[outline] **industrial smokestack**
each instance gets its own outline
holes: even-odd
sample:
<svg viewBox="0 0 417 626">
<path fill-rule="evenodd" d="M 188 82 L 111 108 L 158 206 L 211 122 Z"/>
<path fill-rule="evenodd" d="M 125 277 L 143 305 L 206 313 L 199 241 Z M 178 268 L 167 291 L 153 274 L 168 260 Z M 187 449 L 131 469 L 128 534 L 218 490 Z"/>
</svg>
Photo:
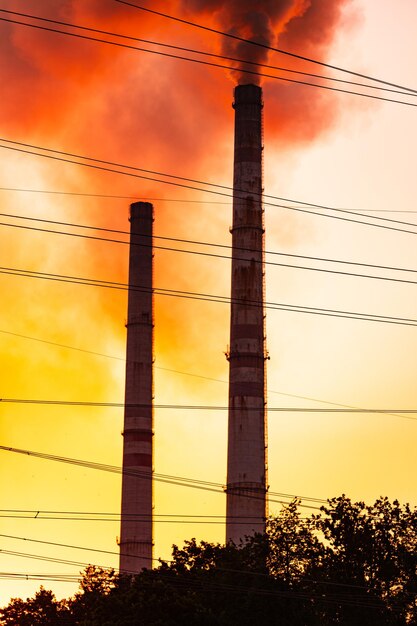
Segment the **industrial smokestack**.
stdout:
<svg viewBox="0 0 417 626">
<path fill-rule="evenodd" d="M 153 250 L 152 245 L 153 223 L 153 204 L 143 202 L 132 203 L 130 210 L 130 225 L 129 288 L 128 302 L 124 432 L 120 550 L 120 573 L 139 573 L 143 568 L 152 568 L 153 540 L 153 390 Z"/>
<path fill-rule="evenodd" d="M 229 397 L 226 540 L 237 543 L 246 536 L 265 532 L 267 479 L 266 474 L 266 424 L 265 363 L 266 355 L 264 301 L 264 217 L 262 201 L 263 185 L 262 153 L 263 149 L 263 110 L 262 89 L 254 83 L 236 86 L 234 93 L 235 125 L 234 181 L 232 241 L 231 318 L 230 335 L 230 347 L 227 355 L 229 362 Z"/>
</svg>

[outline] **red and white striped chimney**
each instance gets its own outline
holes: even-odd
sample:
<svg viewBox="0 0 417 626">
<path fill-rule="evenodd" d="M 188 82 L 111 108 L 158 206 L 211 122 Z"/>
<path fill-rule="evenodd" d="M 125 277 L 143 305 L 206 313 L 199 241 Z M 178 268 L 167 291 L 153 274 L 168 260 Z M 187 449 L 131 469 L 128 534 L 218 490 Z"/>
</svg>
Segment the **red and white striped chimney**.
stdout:
<svg viewBox="0 0 417 626">
<path fill-rule="evenodd" d="M 263 187 L 263 109 L 262 90 L 258 85 L 247 84 L 237 86 L 234 91 L 235 126 L 234 181 L 232 244 L 231 312 L 229 359 L 229 405 L 228 428 L 227 501 L 226 540 L 237 543 L 246 536 L 265 532 L 267 479 L 266 408 L 266 376 L 265 371 L 266 349 L 264 303 L 265 299 L 264 276 L 264 215 L 262 199 Z"/>
<path fill-rule="evenodd" d="M 128 304 L 124 431 L 120 550 L 120 573 L 138 573 L 145 568 L 151 569 L 153 552 L 153 339 L 154 318 L 153 313 L 153 249 L 152 245 L 153 225 L 153 204 L 138 201 L 130 206 L 130 225 L 129 287 Z"/>
</svg>

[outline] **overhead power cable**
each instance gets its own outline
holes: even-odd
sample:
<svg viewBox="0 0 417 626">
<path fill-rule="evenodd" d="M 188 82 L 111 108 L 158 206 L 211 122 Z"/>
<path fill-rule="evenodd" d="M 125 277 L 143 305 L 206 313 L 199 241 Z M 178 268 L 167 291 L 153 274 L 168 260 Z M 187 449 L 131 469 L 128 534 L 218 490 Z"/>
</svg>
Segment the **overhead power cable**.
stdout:
<svg viewBox="0 0 417 626">
<path fill-rule="evenodd" d="M 348 265 L 384 270 L 417 273 L 417 269 L 413 269 L 334 259 L 266 250 L 263 254 L 321 262 Z M 147 245 L 141 242 L 85 235 L 75 232 L 61 231 L 10 223 L 0 223 L 0 226 L 17 228 L 39 232 L 70 236 L 133 246 L 147 247 Z M 129 236 L 130 232 L 126 231 L 76 223 L 63 222 L 41 218 L 5 213 L 0 213 L 2 217 L 64 226 L 75 228 L 92 230 Z M 149 236 L 140 234 L 141 239 L 157 240 L 195 245 L 206 247 L 218 248 L 245 253 L 259 253 L 259 250 L 203 241 L 164 236 Z M 231 256 L 210 253 L 187 249 L 181 249 L 150 244 L 155 249 L 214 257 L 231 260 Z M 348 273 L 330 270 L 330 273 L 359 277 L 389 280 L 396 282 L 410 282 L 414 285 L 414 281 L 398 280 L 387 277 L 365 275 L 354 273 Z M 251 258 L 251 262 L 259 262 L 269 265 L 317 271 L 327 271 L 319 268 L 302 267 L 268 261 L 260 261 Z M 238 260 L 248 260 L 243 258 L 233 257 Z"/>
<path fill-rule="evenodd" d="M 273 589 L 251 588 L 251 592 L 260 595 L 288 597 L 294 599 L 309 600 L 316 598 L 322 602 L 333 604 L 344 604 L 371 608 L 380 609 L 384 606 L 376 602 L 365 601 L 362 595 L 356 597 L 351 595 L 348 601 L 345 596 L 340 597 L 336 596 L 323 598 L 322 593 L 318 595 L 310 592 L 285 591 L 280 591 Z M 64 565 L 72 565 L 86 567 L 90 564 L 67 560 L 29 553 L 25 553 L 14 551 L 0 550 L 0 553 L 12 556 L 57 563 Z M 163 577 L 168 578 L 171 585 L 182 588 L 185 584 L 188 589 L 194 587 L 201 588 L 201 581 L 188 577 L 186 582 L 176 577 L 169 576 L 169 572 L 161 571 L 160 573 Z M 210 584 L 210 590 L 226 591 L 232 593 L 247 593 L 247 587 L 220 583 L 214 583 L 213 580 Z M 244 573 L 248 575 L 257 574 L 250 571 L 228 570 L 219 568 L 219 571 Z M 115 571 L 113 567 L 109 567 L 97 566 L 107 570 Z M 137 575 L 137 572 L 124 572 L 133 575 Z"/>
<path fill-rule="evenodd" d="M 0 553 L 11 556 L 15 556 L 24 558 L 56 563 L 64 565 L 74 565 L 84 567 L 88 567 L 90 564 L 74 561 L 30 553 L 26 553 L 8 550 L 0 550 Z M 350 600 L 346 601 L 345 596 L 340 597 L 334 596 L 330 598 L 324 598 L 320 595 L 316 597 L 324 602 L 337 603 L 345 603 L 358 605 L 377 608 L 380 605 L 375 605 L 368 602 L 364 602 L 362 596 L 358 596 L 360 603 L 356 600 L 354 600 L 355 596 L 350 595 Z M 285 592 L 257 588 L 250 591 L 266 595 L 282 595 L 297 598 L 313 597 L 315 595 L 310 593 L 305 597 L 305 592 L 301 593 L 295 591 Z M 216 588 L 220 590 L 237 591 L 241 592 L 247 591 L 247 587 L 240 587 L 222 584 L 215 584 L 211 583 L 211 589 Z M 266 578 L 267 574 L 242 570 L 236 570 L 225 568 L 218 568 L 218 571 L 233 573 L 242 573 L 253 576 Z M 315 580 L 310 580 L 307 582 L 314 582 L 341 587 L 356 588 L 364 588 L 359 585 L 353 585 Z M 200 586 L 201 583 L 188 578 L 186 582 L 187 587 L 193 586 L 194 583 Z M 182 581 L 170 578 L 171 584 L 178 583 L 182 586 Z M 114 567 L 104 566 L 97 566 L 104 569 L 114 571 Z M 71 579 L 73 575 L 67 574 L 61 574 L 60 576 Z M 168 576 L 168 572 L 159 572 L 164 576 Z M 159 560 L 157 561 L 169 563 L 173 561 Z M 73 546 L 77 549 L 84 549 L 84 548 Z M 136 572 L 126 572 L 132 574 L 136 574 Z M 38 542 L 41 543 L 49 543 L 47 542 Z M 65 547 L 72 547 L 63 545 Z"/>
<path fill-rule="evenodd" d="M 54 582 L 75 584 L 79 582 L 81 577 L 78 573 L 70 574 L 44 574 L 28 572 L 27 573 L 11 572 L 0 572 L 0 579 L 3 580 L 15 581 L 16 580 L 23 581 Z M 65 624 L 62 620 L 61 624 Z"/>
<path fill-rule="evenodd" d="M 0 537 L 15 540 L 17 540 L 45 545 L 62 548 L 74 549 L 78 550 L 98 553 L 107 555 L 116 556 L 128 556 L 134 558 L 142 559 L 160 563 L 159 559 L 143 557 L 132 554 L 122 553 L 119 551 L 112 551 L 89 547 L 63 543 L 40 540 L 32 538 L 25 538 L 13 535 L 1 534 L 0 533 Z"/>
<path fill-rule="evenodd" d="M 64 565 L 72 565 L 80 567 L 87 567 L 90 563 L 74 561 L 65 559 L 61 559 L 53 557 L 43 556 L 45 555 L 39 555 L 8 550 L 2 549 L 0 547 L 0 554 L 12 556 L 39 560 L 49 562 L 58 563 Z M 97 565 L 105 569 L 112 569 L 108 566 Z"/>
<path fill-rule="evenodd" d="M 112 551 L 94 548 L 63 543 L 40 540 L 5 534 L 1 534 L 0 537 L 8 539 L 53 546 L 55 547 L 79 550 L 83 551 L 100 553 L 115 556 L 119 556 L 119 552 Z M 306 582 L 319 583 L 329 586 L 353 589 L 366 589 L 364 585 L 360 585 L 338 582 L 328 581 L 313 579 L 307 579 Z M 233 573 L 243 573 L 257 577 L 268 578 L 269 574 L 261 572 L 241 570 L 232 569 L 228 568 L 216 567 L 217 571 Z M 160 564 L 162 563 L 171 564 L 175 562 L 173 560 L 161 559 L 154 559 L 147 558 L 147 560 L 151 560 Z M 125 554 L 123 555 L 135 558 L 144 558 L 129 554 Z M 68 574 L 59 574 L 56 576 L 65 578 Z M 414 596 L 417 594 L 411 594 L 408 594 Z M 51 576 L 46 574 L 45 574 L 45 576 Z"/>
<path fill-rule="evenodd" d="M 65 231 L 61 231 L 17 224 L 0 222 L 0 227 L 8 227 L 42 233 L 69 236 L 96 241 L 126 245 L 133 247 L 147 247 L 157 250 L 187 254 L 227 260 L 232 260 L 231 256 L 196 250 L 163 246 L 151 243 L 147 244 L 124 240 L 101 237 Z M 406 279 L 357 273 L 316 267 L 302 266 L 275 262 L 262 259 L 251 259 L 251 263 L 256 263 L 274 266 L 352 277 L 369 279 L 408 284 L 417 284 L 417 281 Z M 367 267 L 381 270 L 385 270 L 417 273 L 417 270 L 349 261 L 270 251 L 265 251 L 265 255 L 273 255 L 310 260 L 313 261 Z M 259 252 L 255 250 L 199 241 L 187 240 L 170 237 L 156 237 L 152 238 L 181 243 L 234 250 L 246 253 Z M 80 228 L 92 228 L 109 232 L 121 232 L 128 235 L 123 231 L 112 231 L 108 229 L 101 229 L 92 227 L 66 223 L 65 225 Z M 234 260 L 247 261 L 247 258 L 233 256 Z M 6 214 L 0 214 L 9 217 L 19 217 Z M 42 222 L 50 222 L 50 220 L 38 220 Z M 36 218 L 22 218 L 34 220 Z"/>
<path fill-rule="evenodd" d="M 210 67 L 218 68 L 224 70 L 235 71 L 237 70 L 246 74 L 307 86 L 318 88 L 339 93 L 345 93 L 356 96 L 363 97 L 386 102 L 391 102 L 408 106 L 417 107 L 417 103 L 403 101 L 385 97 L 353 91 L 310 82 L 287 78 L 286 77 L 262 73 L 255 70 L 251 70 L 239 67 L 235 67 L 218 63 L 210 62 L 160 51 L 147 49 L 118 42 L 61 30 L 53 28 L 6 18 L 0 16 L 0 21 L 19 25 L 43 31 L 56 33 L 80 39 L 138 51 L 164 57 L 193 63 Z M 403 95 L 411 96 L 416 94 L 395 91 Z"/>
<path fill-rule="evenodd" d="M 254 46 L 269 50 L 294 58 L 308 62 L 338 71 L 369 80 L 393 87 L 406 90 L 412 93 L 417 93 L 417 90 L 403 86 L 384 80 L 327 63 L 308 57 L 282 49 L 271 46 L 252 39 L 244 38 L 232 33 L 223 31 L 168 14 L 124 0 L 113 0 L 116 2 L 146 12 L 196 28 L 210 32 L 238 41 Z"/>
<path fill-rule="evenodd" d="M 44 513 L 36 511 L 31 513 L 15 511 L 17 512 L 0 512 L 0 519 L 13 519 L 48 521 L 69 521 L 92 522 L 104 522 L 120 523 L 122 517 L 111 516 L 86 515 L 72 515 L 69 513 L 60 514 L 48 513 Z M 226 519 L 224 516 L 222 520 L 206 519 L 185 519 L 184 516 L 172 516 L 172 519 L 165 518 L 163 519 L 154 516 L 152 519 L 153 523 L 160 524 L 187 525 L 193 524 L 202 525 L 224 525 Z M 129 520 L 138 523 L 146 523 L 152 518 L 138 517 L 133 517 Z M 251 520 L 255 518 L 247 516 L 233 522 L 239 525 L 244 525 L 248 522 L 240 520 Z M 286 505 L 291 503 L 288 501 L 282 501 L 281 504 Z"/>
<path fill-rule="evenodd" d="M 48 516 L 55 515 L 57 519 L 67 519 L 70 514 L 74 520 L 78 519 L 83 520 L 88 518 L 88 521 L 97 519 L 102 520 L 105 518 L 110 518 L 105 521 L 115 521 L 117 522 L 121 520 L 121 512 L 115 513 L 106 512 L 66 511 L 27 509 L 0 509 L 0 516 L 7 514 L 17 514 L 22 516 L 26 519 L 47 519 L 43 516 Z M 202 524 L 211 521 L 209 520 L 223 521 L 227 519 L 246 520 L 260 519 L 257 516 L 243 515 L 236 516 L 192 514 L 160 514 L 154 513 L 150 514 L 128 514 L 124 513 L 123 518 L 132 521 L 136 521 L 153 519 L 157 521 L 166 519 L 171 520 L 200 520 Z M 298 500 L 304 498 L 290 494 L 277 494 L 291 499 L 291 501 L 295 499 Z M 314 502 L 328 504 L 328 500 L 311 498 L 305 498 Z M 0 537 L 5 537 L 18 539 L 19 538 L 7 535 L 0 535 Z"/>
<path fill-rule="evenodd" d="M 126 195 L 120 195 L 100 193 L 77 192 L 71 191 L 49 190 L 21 188 L 9 187 L 0 187 L 0 191 L 28 193 L 51 195 L 57 195 L 81 197 L 101 198 L 108 199 L 125 199 L 138 202 L 143 201 L 155 202 L 156 201 L 174 203 L 219 205 L 228 206 L 232 206 L 232 202 L 213 201 L 203 200 L 197 200 L 185 198 L 150 197 Z M 366 213 L 404 213 L 415 214 L 417 211 L 405 209 L 371 209 L 365 208 L 359 209 L 353 208 L 343 209 L 350 212 L 366 211 Z"/>
<path fill-rule="evenodd" d="M 232 206 L 231 202 L 195 200 L 192 199 L 180 198 L 149 197 L 128 195 L 121 195 L 98 193 L 79 192 L 67 191 L 49 190 L 29 189 L 9 187 L 0 187 L 0 191 L 4 191 L 30 193 L 52 195 L 59 195 L 81 197 L 85 197 L 111 199 L 124 199 L 138 202 L 141 201 L 148 201 L 152 202 L 156 201 L 178 203 L 202 204 Z M 381 212 L 388 212 L 384 210 Z"/>
<path fill-rule="evenodd" d="M 53 346 L 102 357 L 126 362 L 126 358 L 107 354 L 50 341 L 35 337 L 20 334 L 0 329 L 0 333 L 38 342 Z M 324 404 L 343 408 L 354 409 L 358 409 L 359 407 L 329 401 L 298 394 L 294 394 L 268 389 L 268 394 L 275 394 Z M 193 373 L 181 371 L 171 368 L 155 366 L 155 369 L 166 371 L 181 375 L 189 376 L 223 384 L 227 384 L 230 381 Z M 389 413 L 388 415 L 401 418 L 414 420 L 415 418 L 395 413 Z"/>
<path fill-rule="evenodd" d="M 110 358 L 115 360 L 126 361 L 125 357 L 120 357 L 85 349 L 67 345 L 35 337 L 12 332 L 1 329 L 0 333 L 24 339 L 58 347 L 72 350 L 96 356 L 100 356 L 106 358 Z"/>
<path fill-rule="evenodd" d="M 3 515 L 8 513 L 22 515 L 21 519 L 34 520 L 51 519 L 45 516 L 57 515 L 56 519 L 66 521 L 68 515 L 73 515 L 73 520 L 86 521 L 107 521 L 120 522 L 121 518 L 121 513 L 104 512 L 68 511 L 63 511 L 28 509 L 0 509 L 0 517 L 6 517 Z M 242 516 L 208 515 L 160 514 L 153 513 L 149 515 L 141 514 L 123 514 L 123 518 L 132 521 L 136 521 L 154 519 L 157 521 L 163 519 L 181 519 L 202 520 L 204 524 L 212 519 L 221 520 L 224 524 L 225 519 L 248 520 L 259 519 L 255 516 Z M 324 506 L 320 509 L 321 513 L 313 515 L 320 517 L 322 513 L 327 514 L 326 508 L 332 500 L 330 498 L 326 500 L 310 498 L 311 501 L 319 503 L 322 502 Z M 379 513 L 366 510 L 362 513 L 367 517 L 374 517 L 379 518 Z M 298 507 L 298 501 L 303 498 L 295 495 L 290 501 L 286 503 L 287 507 L 295 502 Z M 0 537 L 8 538 L 17 540 L 22 538 L 16 536 L 8 535 L 0 535 Z M 303 520 L 308 520 L 312 518 L 306 515 L 300 516 L 297 514 L 298 519 Z M 401 524 L 401 519 L 390 520 L 391 525 Z M 274 520 L 275 515 L 269 515 L 266 520 Z M 70 548 L 73 546 L 62 544 L 57 544 Z M 283 509 L 284 514 L 287 509 Z"/>
<path fill-rule="evenodd" d="M 0 9 L 0 13 L 37 20 L 43 22 L 67 27 L 80 30 L 118 38 L 124 40 L 138 42 L 178 51 L 185 52 L 207 57 L 236 62 L 236 63 L 280 71 L 298 75 L 311 77 L 338 83 L 345 84 L 410 96 L 417 95 L 409 91 L 399 91 L 397 90 L 339 78 L 283 67 L 271 65 L 266 63 L 251 61 L 252 60 L 233 57 L 181 46 L 169 44 L 152 40 L 140 38 L 128 35 L 72 23 L 14 11 L 4 9 Z M 31 24 L 20 22 L 12 22 L 24 25 L 31 26 Z M 61 31 L 54 30 L 53 32 L 59 32 L 65 34 L 71 34 Z M 143 50 L 146 52 L 152 52 L 148 50 Z M 114 43 L 105 41 L 105 43 Z"/>
<path fill-rule="evenodd" d="M 169 174 L 155 172 L 132 166 L 124 165 L 93 158 L 14 141 L 0 137 L 0 141 L 12 144 L 12 146 L 0 144 L 0 148 L 6 149 L 16 152 L 81 166 L 149 181 L 203 192 L 230 198 L 233 198 L 233 194 L 213 189 L 207 189 L 175 181 L 181 180 L 232 191 L 234 189 L 223 185 L 214 184 Z M 417 231 L 398 228 L 385 224 L 377 224 L 346 217 L 345 214 L 391 223 L 401 224 L 401 221 L 381 217 L 355 213 L 342 209 L 311 203 L 289 200 L 306 206 L 331 211 L 332 215 L 315 211 L 310 209 L 284 205 L 263 201 L 264 205 L 287 209 L 293 211 L 335 219 L 351 223 L 355 223 L 410 234 L 416 235 Z M 15 146 L 22 146 L 47 151 L 55 154 L 46 154 L 23 149 Z M 247 194 L 242 199 L 250 195 L 259 195 L 235 189 L 235 197 L 239 197 L 239 193 Z M 288 201 L 288 199 L 265 194 L 262 198 L 269 198 L 279 200 Z M 173 180 L 166 180 L 143 174 L 148 173 L 175 179 Z M 92 161 L 92 163 L 76 161 L 71 158 L 63 158 L 65 156 Z M 126 171 L 98 164 L 105 164 L 134 171 Z M 332 213 L 340 213 L 345 215 L 336 215 Z M 136 172 L 145 172 L 140 175 Z"/>
<path fill-rule="evenodd" d="M 118 167 L 136 172 L 152 175 L 161 176 L 175 180 L 203 185 L 208 187 L 233 192 L 238 199 L 246 199 L 247 195 L 260 197 L 267 206 L 275 206 L 286 209 L 305 211 L 304 208 L 284 205 L 278 205 L 267 202 L 265 202 L 265 198 L 275 200 L 294 203 L 313 208 L 317 208 L 334 212 L 368 218 L 371 217 L 365 214 L 353 213 L 350 210 L 337 208 L 319 204 L 261 193 L 254 192 L 219 184 L 147 169 L 134 166 L 77 154 L 26 143 L 16 141 L 0 137 L 0 141 L 10 144 L 43 151 L 101 164 Z M 371 219 L 399 225 L 413 226 L 417 226 L 417 224 L 382 217 L 372 216 Z M 188 188 L 233 198 L 233 194 L 219 192 L 191 187 L 183 185 Z M 25 153 L 37 156 L 44 156 L 47 158 L 56 158 L 52 156 L 29 152 Z M 143 176 L 137 176 L 155 182 L 154 179 Z M 175 184 L 170 181 L 155 181 L 158 182 L 165 182 L 168 184 Z M 76 162 L 75 164 L 83 165 L 83 163 Z M 239 194 L 245 194 L 240 197 Z M 5 148 L 8 146 L 0 146 Z"/>
<path fill-rule="evenodd" d="M 87 401 L 80 401 L 45 399 L 5 398 L 0 398 L 0 403 L 9 404 L 27 404 L 53 406 L 72 406 L 114 408 L 148 408 L 152 407 L 159 410 L 171 409 L 176 410 L 207 411 L 232 411 L 231 407 L 220 405 L 196 405 L 174 404 L 161 404 L 155 403 L 151 405 L 138 403 L 128 404 L 121 402 Z M 292 407 L 268 407 L 268 412 L 293 413 L 309 413 L 324 414 L 328 413 L 353 414 L 417 414 L 417 409 L 401 409 L 395 408 L 391 409 L 383 408 L 340 408 Z M 247 412 L 254 411 L 260 410 L 255 408 L 247 408 Z"/>
<path fill-rule="evenodd" d="M 6 446 L 0 446 L 0 450 L 41 459 L 92 469 L 131 476 L 146 480 L 152 480 L 178 486 L 188 487 L 211 492 L 225 494 L 225 486 L 219 483 L 163 474 L 159 474 L 151 471 L 143 471 L 130 469 L 126 469 L 116 466 L 54 455 L 23 449 Z M 288 501 L 277 500 L 269 497 L 269 502 L 280 504 L 288 504 Z M 254 494 L 252 495 L 245 494 L 244 498 L 265 499 Z M 323 503 L 328 502 L 321 499 L 314 499 L 310 497 L 307 501 Z M 303 508 L 320 509 L 310 504 L 300 504 Z M 272 492 L 268 495 L 273 496 L 275 492 Z"/>
<path fill-rule="evenodd" d="M 0 136 L 0 140 L 13 146 L 0 145 L 4 149 L 63 162 L 121 175 L 150 181 L 212 194 L 229 198 L 233 198 L 233 193 L 226 193 L 233 190 L 235 197 L 240 198 L 239 193 L 247 194 L 240 197 L 243 199 L 248 195 L 247 191 L 213 183 L 201 181 L 194 179 L 141 168 L 134 166 L 121 164 L 53 149 L 4 138 Z M 261 195 L 264 205 L 276 207 L 323 217 L 327 217 L 344 221 L 416 235 L 417 231 L 406 230 L 383 224 L 370 223 L 339 215 L 332 215 L 310 210 L 310 208 L 322 209 L 336 213 L 351 215 L 401 225 L 401 221 L 383 217 L 374 216 L 358 213 L 352 213 L 347 210 L 309 202 L 304 202 L 276 196 L 251 192 L 253 196 Z M 293 202 L 304 205 L 309 208 L 304 208 L 273 203 L 263 200 L 265 198 L 289 202 Z M 215 189 L 207 189 L 186 184 L 185 182 L 193 183 L 221 189 L 226 191 L 217 191 Z M 20 146 L 54 153 L 52 154 L 45 154 L 15 147 Z M 175 179 L 173 180 L 165 180 L 144 175 L 150 174 Z M 85 163 L 67 158 L 63 156 L 86 160 L 94 163 Z M 113 169 L 112 166 L 125 168 L 121 170 Z M 144 174 L 136 174 L 140 171 Z M 104 167 L 109 164 L 110 168 Z M 186 181 L 179 183 L 175 181 Z M 62 157 L 53 155 L 63 155 Z M 125 169 L 134 171 L 124 171 Z"/>
<path fill-rule="evenodd" d="M 228 304 L 237 302 L 254 307 L 264 306 L 266 309 L 308 314 L 321 316 L 383 323 L 407 326 L 417 326 L 417 319 L 355 312 L 341 310 L 271 302 L 267 301 L 262 303 L 255 301 L 234 299 L 224 296 L 163 288 L 155 288 L 151 291 L 158 296 L 167 296 L 207 302 Z M 0 267 L 0 274 L 72 284 L 94 287 L 106 288 L 127 291 L 149 292 L 149 290 L 136 285 L 130 285 L 125 283 L 108 281 L 87 278 L 34 271 L 16 268 Z"/>
<path fill-rule="evenodd" d="M 69 514 L 61 515 L 48 514 L 44 515 L 39 514 L 36 518 L 32 515 L 17 513 L 0 513 L 0 519 L 22 519 L 26 520 L 33 519 L 49 521 L 80 522 L 120 522 L 121 518 L 107 517 L 90 517 L 86 516 L 80 517 L 75 517 Z M 152 524 L 169 524 L 177 526 L 203 525 L 216 526 L 222 526 L 226 522 L 219 520 L 206 520 L 180 519 L 154 519 L 152 519 Z M 133 520 L 137 523 L 148 523 L 149 520 L 142 518 L 136 518 Z M 241 526 L 247 525 L 247 521 L 243 521 L 239 520 L 234 522 L 236 525 Z"/>
</svg>

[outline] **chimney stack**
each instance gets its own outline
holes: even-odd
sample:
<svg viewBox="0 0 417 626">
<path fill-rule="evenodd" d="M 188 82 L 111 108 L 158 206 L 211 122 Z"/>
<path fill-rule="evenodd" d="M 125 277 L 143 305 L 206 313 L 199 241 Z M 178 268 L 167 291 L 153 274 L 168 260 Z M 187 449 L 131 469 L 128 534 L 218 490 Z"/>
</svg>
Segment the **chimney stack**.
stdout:
<svg viewBox="0 0 417 626">
<path fill-rule="evenodd" d="M 267 479 L 266 450 L 266 376 L 265 371 L 266 349 L 264 303 L 265 299 L 264 262 L 264 215 L 262 199 L 263 187 L 263 110 L 262 89 L 256 84 L 237 85 L 234 91 L 235 127 L 234 178 L 232 246 L 231 311 L 230 346 L 227 355 L 229 362 L 229 406 L 228 429 L 227 499 L 226 540 L 238 543 L 247 536 L 265 532 Z"/>
<path fill-rule="evenodd" d="M 153 339 L 154 318 L 153 313 L 153 252 L 152 241 L 154 216 L 152 204 L 144 202 L 132 203 L 130 209 L 130 225 L 129 287 L 128 302 L 125 399 L 121 522 L 120 553 L 120 572 L 127 574 L 139 573 L 144 568 L 151 569 L 153 552 Z"/>
</svg>

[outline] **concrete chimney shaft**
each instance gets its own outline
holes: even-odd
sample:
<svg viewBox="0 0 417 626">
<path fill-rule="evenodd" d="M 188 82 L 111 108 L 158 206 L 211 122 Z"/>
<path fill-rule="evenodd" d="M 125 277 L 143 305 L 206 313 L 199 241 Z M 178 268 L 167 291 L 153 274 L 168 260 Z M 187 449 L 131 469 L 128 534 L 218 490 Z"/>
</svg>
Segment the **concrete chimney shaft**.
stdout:
<svg viewBox="0 0 417 626">
<path fill-rule="evenodd" d="M 265 531 L 267 479 L 266 474 L 266 426 L 265 361 L 266 357 L 264 299 L 264 216 L 262 203 L 263 181 L 262 153 L 263 149 L 263 105 L 261 88 L 255 85 L 238 85 L 234 90 L 235 129 L 234 184 L 232 242 L 231 321 L 230 331 L 229 364 L 229 407 L 228 430 L 227 500 L 226 541 L 233 540 L 236 544 L 247 535 Z"/>
<path fill-rule="evenodd" d="M 120 551 L 120 573 L 138 573 L 145 568 L 152 569 L 153 543 L 153 406 L 153 329 L 154 325 L 153 310 L 153 252 L 152 245 L 153 223 L 153 207 L 151 203 L 137 202 L 130 206 L 130 225 L 129 289 L 128 300 L 127 340 L 124 430 L 121 524 Z"/>
</svg>

